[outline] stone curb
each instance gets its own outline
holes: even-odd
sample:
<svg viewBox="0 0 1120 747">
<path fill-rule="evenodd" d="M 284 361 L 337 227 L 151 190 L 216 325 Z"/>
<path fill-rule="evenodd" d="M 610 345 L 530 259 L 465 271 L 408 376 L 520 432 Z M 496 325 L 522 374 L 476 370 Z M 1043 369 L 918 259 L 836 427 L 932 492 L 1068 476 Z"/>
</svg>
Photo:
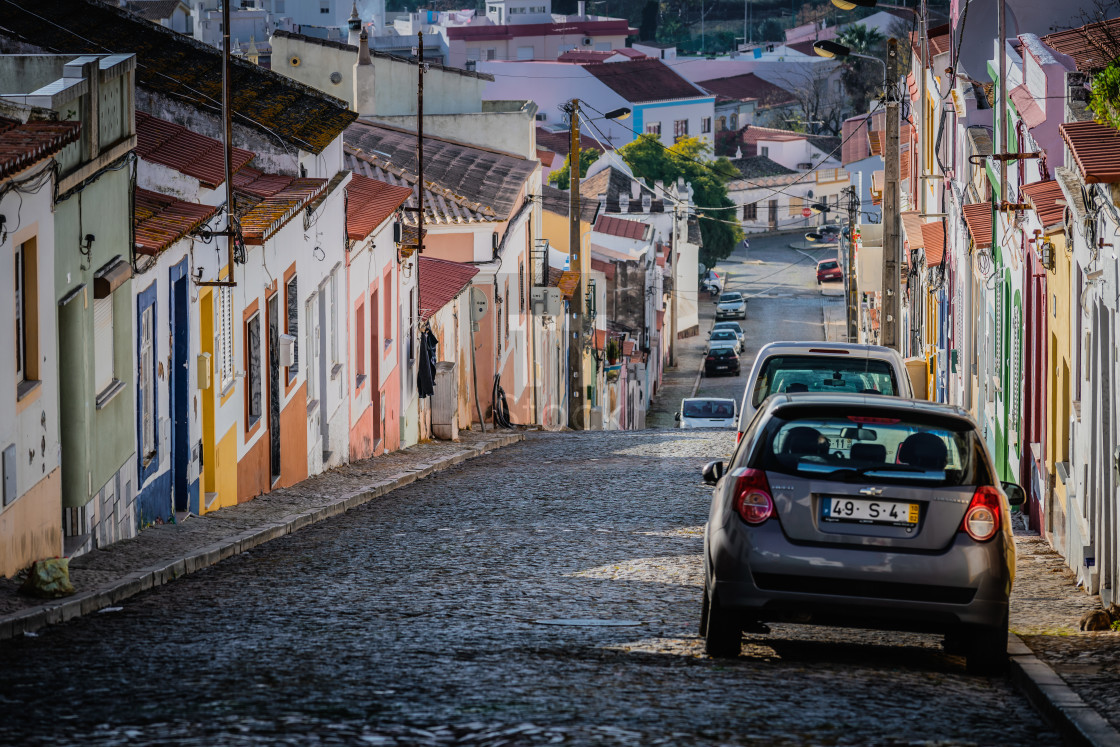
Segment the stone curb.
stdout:
<svg viewBox="0 0 1120 747">
<path fill-rule="evenodd" d="M 0 619 L 0 641 L 101 610 L 139 593 L 192 573 L 315 523 L 331 518 L 399 488 L 492 450 L 523 441 L 525 437 L 522 432 L 492 438 L 466 451 L 444 457 L 430 463 L 419 463 L 410 471 L 373 484 L 369 489 L 342 495 L 332 503 L 291 514 L 192 551 L 189 555 L 132 572 L 106 586 L 80 593 L 35 609 L 25 610 Z"/>
<path fill-rule="evenodd" d="M 1094 747 L 1120 744 L 1120 733 L 1112 725 L 1070 688 L 1050 666 L 1034 655 L 1030 648 L 1015 634 L 1009 634 L 1008 651 L 1010 662 L 1010 677 L 1013 684 L 1025 694 L 1035 709 L 1045 717 L 1057 728 L 1065 743 L 1073 745 L 1085 745 Z"/>
</svg>

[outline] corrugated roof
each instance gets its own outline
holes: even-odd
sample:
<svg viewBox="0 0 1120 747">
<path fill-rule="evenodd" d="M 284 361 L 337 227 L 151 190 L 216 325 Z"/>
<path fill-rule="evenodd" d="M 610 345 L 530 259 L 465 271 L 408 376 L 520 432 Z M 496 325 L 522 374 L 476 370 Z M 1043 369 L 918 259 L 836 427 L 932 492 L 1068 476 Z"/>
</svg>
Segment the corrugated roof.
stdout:
<svg viewBox="0 0 1120 747">
<path fill-rule="evenodd" d="M 157 255 L 180 239 L 196 230 L 218 212 L 218 208 L 184 201 L 152 191 L 135 188 L 133 220 L 136 252 L 147 255 Z"/>
<path fill-rule="evenodd" d="M 434 222 L 460 223 L 475 220 L 507 220 L 512 213 L 529 177 L 537 167 L 536 161 L 440 138 L 424 137 L 424 176 L 426 184 L 425 208 L 432 213 Z M 347 166 L 352 170 L 392 184 L 416 184 L 416 134 L 405 130 L 360 121 L 348 128 L 346 135 Z M 374 168 L 371 174 L 362 164 Z"/>
<path fill-rule="evenodd" d="M 912 251 L 918 249 L 924 248 L 924 234 L 922 228 L 923 222 L 919 212 L 915 211 L 905 211 L 900 214 L 902 228 L 904 237 L 909 244 L 909 249 Z"/>
<path fill-rule="evenodd" d="M 684 78 L 658 59 L 648 58 L 608 64 L 586 64 L 581 67 L 628 102 L 635 103 L 699 98 L 709 96 L 706 92 Z"/>
<path fill-rule="evenodd" d="M 225 182 L 225 148 L 221 141 L 194 132 L 180 125 L 136 111 L 137 155 L 144 160 L 166 166 L 196 179 L 205 187 L 215 189 Z M 235 173 L 255 157 L 253 152 L 235 147 L 233 151 L 232 168 Z"/>
<path fill-rule="evenodd" d="M 1054 180 L 1036 182 L 1023 186 L 1019 192 L 1033 205 L 1044 232 L 1048 232 L 1065 227 L 1065 204 L 1058 204 L 1059 199 L 1064 202 L 1064 197 L 1059 183 Z"/>
<path fill-rule="evenodd" d="M 346 217 L 348 238 L 355 241 L 363 240 L 392 215 L 413 193 L 410 187 L 396 186 L 355 173 L 347 187 Z"/>
<path fill-rule="evenodd" d="M 1041 37 L 1042 41 L 1055 50 L 1073 58 L 1078 70 L 1082 72 L 1097 72 L 1106 67 L 1120 55 L 1120 51 L 1117 47 L 1117 40 L 1120 40 L 1120 16 L 1103 22 L 1090 24 L 1073 29 L 1057 32 Z"/>
<path fill-rule="evenodd" d="M 612 236 L 636 240 L 645 240 L 652 228 L 648 225 L 635 221 L 603 215 L 597 219 L 593 231 Z"/>
<path fill-rule="evenodd" d="M 218 49 L 144 19 L 101 0 L 8 0 L 5 6 L 3 25 L 9 36 L 24 41 L 33 48 L 61 54 L 104 54 L 108 51 L 126 51 L 137 55 L 136 78 L 137 86 L 216 115 L 222 98 L 222 56 Z M 232 60 L 232 80 L 234 125 L 254 128 L 291 146 L 318 154 L 335 140 L 357 115 L 349 110 L 347 103 L 237 57 Z"/>
<path fill-rule="evenodd" d="M 441 259 L 419 256 L 419 295 L 420 317 L 423 321 L 440 310 L 462 292 L 470 283 L 472 279 L 479 271 L 477 267 Z"/>
<path fill-rule="evenodd" d="M 321 193 L 327 185 L 327 179 L 302 178 L 304 179 L 292 179 L 288 186 L 262 199 L 239 190 L 235 194 L 242 234 L 247 245 L 261 245 L 278 231 Z"/>
<path fill-rule="evenodd" d="M 31 121 L 24 123 L 14 120 L 0 117 L 0 178 L 4 178 L 20 172 L 42 160 L 50 157 L 80 137 L 81 122 L 40 121 Z"/>
<path fill-rule="evenodd" d="M 941 263 L 945 247 L 945 233 L 943 224 L 941 220 L 934 220 L 921 225 L 927 267 L 934 267 Z"/>
<path fill-rule="evenodd" d="M 975 247 L 982 249 L 992 247 L 993 228 L 992 205 L 986 202 L 963 205 L 964 218 Z"/>
<path fill-rule="evenodd" d="M 1084 180 L 1089 183 L 1109 183 L 1120 182 L 1120 132 L 1109 126 L 1092 121 L 1065 122 L 1058 127 L 1071 152 Z"/>
</svg>

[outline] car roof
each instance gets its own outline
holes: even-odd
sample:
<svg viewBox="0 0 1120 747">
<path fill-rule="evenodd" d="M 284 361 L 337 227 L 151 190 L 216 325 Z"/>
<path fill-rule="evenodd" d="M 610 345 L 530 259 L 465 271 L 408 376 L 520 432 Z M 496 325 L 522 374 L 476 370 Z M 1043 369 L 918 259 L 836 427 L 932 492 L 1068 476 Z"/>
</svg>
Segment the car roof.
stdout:
<svg viewBox="0 0 1120 747">
<path fill-rule="evenodd" d="M 758 356 L 765 356 L 786 353 L 807 353 L 813 350 L 839 351 L 845 350 L 851 353 L 895 359 L 901 360 L 899 354 L 891 348 L 875 345 L 855 343 L 826 342 L 786 341 L 774 341 L 763 346 L 759 351 Z"/>
<path fill-rule="evenodd" d="M 975 428 L 976 424 L 969 412 L 957 406 L 923 400 L 911 399 L 880 395 L 837 392 L 800 392 L 796 393 L 778 393 L 768 397 L 764 407 L 768 414 L 789 407 L 813 409 L 834 405 L 851 406 L 853 410 L 862 414 L 873 410 L 877 415 L 893 413 L 903 416 L 926 415 L 955 418 L 964 421 Z"/>
<path fill-rule="evenodd" d="M 737 403 L 736 399 L 713 397 L 691 397 L 682 399 L 682 404 L 686 402 L 693 402 L 697 401 L 704 402 L 729 402 L 733 404 Z"/>
</svg>

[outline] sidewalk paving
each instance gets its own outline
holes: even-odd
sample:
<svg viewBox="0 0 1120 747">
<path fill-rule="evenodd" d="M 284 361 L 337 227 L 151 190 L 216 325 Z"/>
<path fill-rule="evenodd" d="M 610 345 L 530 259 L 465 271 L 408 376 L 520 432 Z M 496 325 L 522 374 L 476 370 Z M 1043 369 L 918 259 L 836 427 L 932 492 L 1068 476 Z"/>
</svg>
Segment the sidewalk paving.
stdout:
<svg viewBox="0 0 1120 747">
<path fill-rule="evenodd" d="M 330 518 L 403 486 L 461 462 L 524 439 L 524 432 L 508 430 L 488 430 L 485 435 L 476 431 L 461 431 L 461 442 L 428 442 L 386 455 L 347 464 L 247 502 L 178 523 L 145 528 L 138 536 L 77 557 L 70 561 L 70 577 L 77 593 L 61 599 L 41 600 L 18 594 L 21 578 L 0 579 L 0 641 L 111 606 L 135 594 L 199 570 L 305 526 Z"/>
</svg>

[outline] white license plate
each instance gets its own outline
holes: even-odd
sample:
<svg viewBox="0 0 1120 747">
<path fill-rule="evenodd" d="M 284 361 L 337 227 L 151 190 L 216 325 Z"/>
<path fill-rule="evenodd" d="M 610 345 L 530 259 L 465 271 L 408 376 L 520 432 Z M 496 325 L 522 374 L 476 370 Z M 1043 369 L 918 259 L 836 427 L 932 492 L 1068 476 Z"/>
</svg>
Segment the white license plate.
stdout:
<svg viewBox="0 0 1120 747">
<path fill-rule="evenodd" d="M 855 498 L 823 498 L 822 503 L 822 522 L 852 522 L 870 524 L 884 524 L 898 526 L 911 526 L 918 523 L 919 515 L 919 504 L 913 503 Z"/>
</svg>

